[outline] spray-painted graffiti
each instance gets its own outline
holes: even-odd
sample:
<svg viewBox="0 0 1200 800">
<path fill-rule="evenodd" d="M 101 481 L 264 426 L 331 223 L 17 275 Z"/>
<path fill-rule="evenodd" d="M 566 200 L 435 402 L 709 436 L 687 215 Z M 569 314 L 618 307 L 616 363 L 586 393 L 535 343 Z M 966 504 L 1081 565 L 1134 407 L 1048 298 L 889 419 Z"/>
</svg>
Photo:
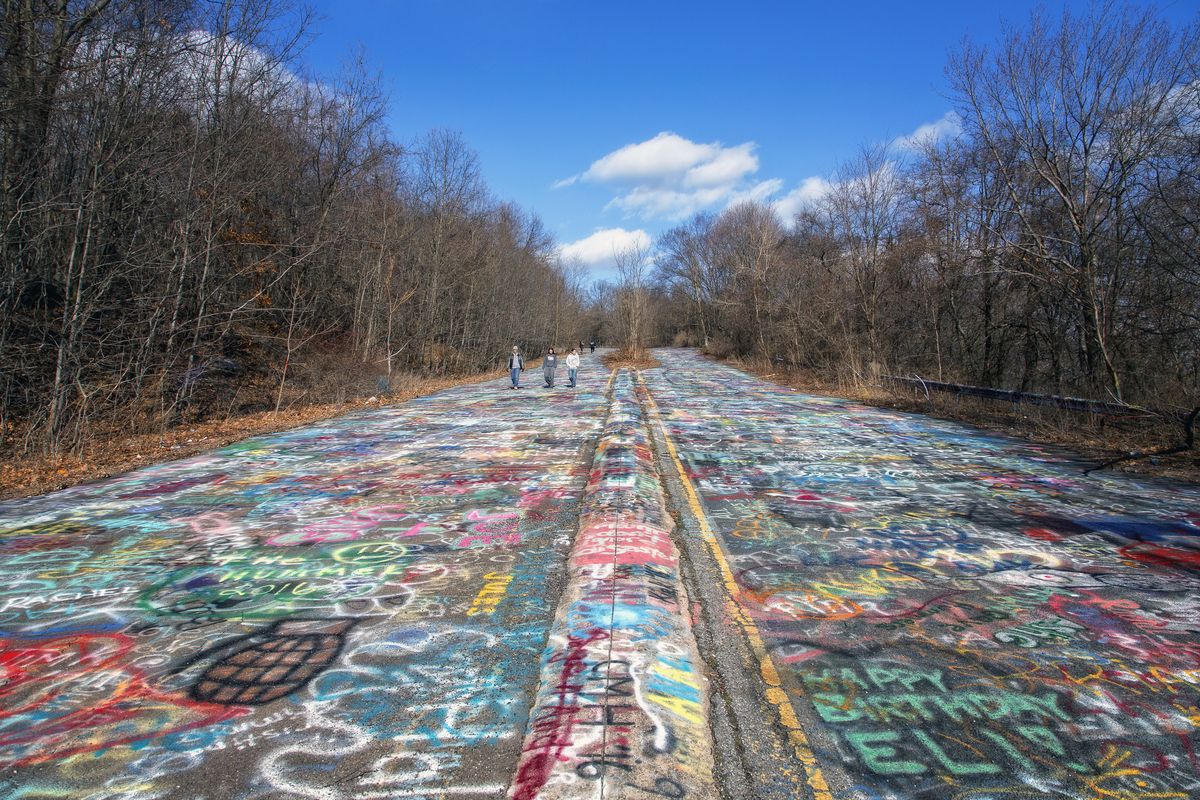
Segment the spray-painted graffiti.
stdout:
<svg viewBox="0 0 1200 800">
<path fill-rule="evenodd" d="M 295 620 L 275 621 L 264 630 L 240 636 L 204 651 L 184 661 L 174 672 L 182 672 L 212 657 L 216 658 L 190 686 L 189 693 L 193 699 L 213 703 L 247 706 L 262 705 L 296 692 L 333 663 L 342 649 L 346 633 L 357 620 L 336 617 L 331 620 Z"/>
<path fill-rule="evenodd" d="M 392 408 L 359 413 L 48 496 L 0 505 L 0 760 L 7 798 L 379 798 L 503 794 L 516 767 L 588 475 L 591 454 L 608 408 L 603 385 L 534 394 L 507 392 L 495 383 L 457 388 Z"/>
<path fill-rule="evenodd" d="M 947 422 L 793 393 L 688 353 L 661 352 L 665 368 L 643 373 L 731 566 L 739 604 L 761 633 L 836 796 L 866 800 L 933 798 L 964 800 L 1046 797 L 1133 800 L 1200 798 L 1200 487 L 1104 474 L 1085 475 L 1065 454 Z"/>
<path fill-rule="evenodd" d="M 704 684 L 679 576 L 679 558 L 669 532 L 673 526 L 656 470 L 646 423 L 628 372 L 621 371 L 615 379 L 611 405 L 585 495 L 579 537 L 569 557 L 570 582 L 543 663 L 542 681 L 520 763 L 508 794 L 514 799 L 646 796 L 705 798 L 715 796 Z"/>
</svg>

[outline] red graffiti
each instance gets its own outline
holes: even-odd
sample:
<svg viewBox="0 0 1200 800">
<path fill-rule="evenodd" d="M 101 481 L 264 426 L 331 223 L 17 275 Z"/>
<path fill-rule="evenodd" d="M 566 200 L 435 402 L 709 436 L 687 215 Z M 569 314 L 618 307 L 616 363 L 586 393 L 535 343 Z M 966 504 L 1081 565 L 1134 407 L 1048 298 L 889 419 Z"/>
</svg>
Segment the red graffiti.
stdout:
<svg viewBox="0 0 1200 800">
<path fill-rule="evenodd" d="M 134 640 L 121 634 L 84 634 L 41 640 L 0 639 L 0 750 L 8 753 L 0 763 L 10 767 L 31 765 L 147 740 L 213 724 L 248 713 L 245 707 L 212 705 L 165 693 L 150 686 L 141 670 L 129 664 Z"/>
<path fill-rule="evenodd" d="M 574 679 L 585 670 L 585 650 L 592 643 L 609 637 L 608 631 L 593 629 L 582 636 L 568 636 L 568 650 L 563 654 L 556 654 L 551 660 L 561 660 L 562 666 L 555 689 L 554 703 L 537 707 L 532 728 L 534 735 L 524 749 L 522 760 L 513 779 L 513 800 L 534 800 L 551 775 L 556 762 L 566 760 L 563 754 L 570 745 L 575 715 L 580 711 L 575 699 L 584 687 Z"/>
<path fill-rule="evenodd" d="M 1035 528 L 1024 529 L 1024 534 L 1029 537 L 1037 540 L 1049 542 L 1056 542 L 1062 540 L 1062 536 L 1047 528 Z"/>
<path fill-rule="evenodd" d="M 1121 547 L 1120 553 L 1127 558 L 1141 562 L 1158 566 L 1191 568 L 1195 569 L 1200 568 L 1200 550 L 1195 550 L 1142 543 Z"/>
<path fill-rule="evenodd" d="M 186 478 L 176 481 L 153 485 L 117 496 L 122 499 L 140 499 L 175 493 L 206 484 L 218 485 L 226 480 L 226 475 L 219 473 Z"/>
</svg>

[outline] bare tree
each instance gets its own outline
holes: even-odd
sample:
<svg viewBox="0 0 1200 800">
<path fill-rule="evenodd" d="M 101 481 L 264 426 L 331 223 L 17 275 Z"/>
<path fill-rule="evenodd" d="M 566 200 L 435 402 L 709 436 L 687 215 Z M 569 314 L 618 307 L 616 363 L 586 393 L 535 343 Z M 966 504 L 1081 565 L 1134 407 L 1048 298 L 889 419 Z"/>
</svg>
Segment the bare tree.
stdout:
<svg viewBox="0 0 1200 800">
<path fill-rule="evenodd" d="M 553 242 L 535 216 L 491 198 L 480 177 L 478 159 L 457 134 L 435 130 L 406 153 L 384 129 L 385 96 L 360 57 L 339 76 L 307 81 L 295 57 L 308 32 L 308 14 L 278 0 L 97 0 L 90 2 L 7 2 L 0 25 L 0 448 L 62 452 L 109 428 L 150 430 L 238 410 L 277 409 L 337 385 L 336 397 L 404 370 L 471 371 L 489 367 L 518 333 L 533 348 L 574 330 L 583 296 L 558 265 Z"/>
<path fill-rule="evenodd" d="M 1009 28 L 993 48 L 969 44 L 947 66 L 962 122 L 961 134 L 942 142 L 926 140 L 915 152 L 868 145 L 836 172 L 827 195 L 803 209 L 786 232 L 773 231 L 766 213 L 728 210 L 711 221 L 701 216 L 666 233 L 658 242 L 661 319 L 675 320 L 684 337 L 706 337 L 712 350 L 781 359 L 839 380 L 872 380 L 880 369 L 1035 391 L 1086 394 L 1190 411 L 1200 390 L 1200 71 L 1200 26 L 1171 26 L 1147 9 L 1106 3 L 1053 19 L 1036 12 L 1025 27 Z"/>
<path fill-rule="evenodd" d="M 1144 197 L 1145 171 L 1179 126 L 1169 106 L 1179 87 L 1187 86 L 1194 63 L 1196 31 L 1177 35 L 1151 12 L 1104 3 L 1078 18 L 1065 9 L 1057 25 L 1038 12 L 1024 31 L 1009 31 L 995 50 L 968 45 L 947 71 L 959 96 L 969 129 L 986 148 L 1006 186 L 1017 234 L 1006 243 L 1026 256 L 1033 277 L 1062 290 L 1074 305 L 1083 368 L 1095 388 L 1106 387 L 1118 401 L 1123 393 L 1117 339 L 1121 334 L 1120 301 L 1141 245 L 1132 216 Z"/>
<path fill-rule="evenodd" d="M 658 241 L 657 278 L 660 282 L 681 288 L 688 299 L 689 324 L 698 329 L 700 346 L 708 348 L 710 341 L 711 318 L 717 295 L 710 284 L 713 259 L 711 235 L 715 219 L 709 214 L 698 214 L 686 223 L 665 233 Z"/>
<path fill-rule="evenodd" d="M 640 354 L 645 349 L 645 340 L 648 299 L 648 282 L 650 275 L 649 246 L 634 243 L 614 253 L 614 261 L 619 278 L 616 301 L 616 311 L 619 321 L 622 345 L 632 354 Z"/>
</svg>

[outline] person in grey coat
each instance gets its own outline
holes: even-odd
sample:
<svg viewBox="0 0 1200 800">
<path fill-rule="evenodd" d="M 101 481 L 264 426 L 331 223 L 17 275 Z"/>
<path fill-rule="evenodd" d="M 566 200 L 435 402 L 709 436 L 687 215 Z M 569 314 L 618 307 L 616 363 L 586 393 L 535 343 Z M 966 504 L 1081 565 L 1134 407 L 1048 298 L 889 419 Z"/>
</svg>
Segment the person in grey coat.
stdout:
<svg viewBox="0 0 1200 800">
<path fill-rule="evenodd" d="M 520 374 L 524 369 L 524 362 L 519 350 L 519 346 L 514 345 L 508 360 L 508 368 L 510 372 L 511 385 L 510 389 L 515 389 L 519 388 L 519 380 Z"/>
<path fill-rule="evenodd" d="M 558 359 L 554 349 L 551 346 L 543 360 L 543 371 L 546 388 L 554 388 L 555 372 L 557 367 Z"/>
</svg>

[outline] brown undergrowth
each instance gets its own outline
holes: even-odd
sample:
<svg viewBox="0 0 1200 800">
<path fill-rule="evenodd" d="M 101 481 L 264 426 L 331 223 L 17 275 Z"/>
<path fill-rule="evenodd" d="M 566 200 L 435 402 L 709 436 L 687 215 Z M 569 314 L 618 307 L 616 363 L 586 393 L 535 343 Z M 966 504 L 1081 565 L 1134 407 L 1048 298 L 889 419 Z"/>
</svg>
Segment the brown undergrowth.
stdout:
<svg viewBox="0 0 1200 800">
<path fill-rule="evenodd" d="M 1019 405 L 977 398 L 932 394 L 928 397 L 905 389 L 838 383 L 807 372 L 781 369 L 776 365 L 725 357 L 725 362 L 765 379 L 803 392 L 845 398 L 868 405 L 924 414 L 937 418 L 968 423 L 984 429 L 1070 450 L 1094 467 L 1132 454 L 1169 449 L 1180 444 L 1184 439 L 1182 426 L 1159 418 L 1116 418 L 1041 406 Z M 1117 471 L 1200 482 L 1200 448 L 1188 452 L 1123 460 L 1108 468 Z"/>
<path fill-rule="evenodd" d="M 625 368 L 634 370 L 649 369 L 661 366 L 660 362 L 646 349 L 634 350 L 623 348 L 606 353 L 602 357 L 603 363 L 611 369 Z"/>
<path fill-rule="evenodd" d="M 31 496 L 115 475 L 148 465 L 187 457 L 254 436 L 272 433 L 306 425 L 359 409 L 397 403 L 444 389 L 501 375 L 497 372 L 448 377 L 426 377 L 407 375 L 397 382 L 398 388 L 384 395 L 356 397 L 339 402 L 295 404 L 278 412 L 264 411 L 182 425 L 155 433 L 129 434 L 114 430 L 96 433 L 73 454 L 56 456 L 33 454 L 21 456 L 0 452 L 0 501 Z"/>
</svg>

